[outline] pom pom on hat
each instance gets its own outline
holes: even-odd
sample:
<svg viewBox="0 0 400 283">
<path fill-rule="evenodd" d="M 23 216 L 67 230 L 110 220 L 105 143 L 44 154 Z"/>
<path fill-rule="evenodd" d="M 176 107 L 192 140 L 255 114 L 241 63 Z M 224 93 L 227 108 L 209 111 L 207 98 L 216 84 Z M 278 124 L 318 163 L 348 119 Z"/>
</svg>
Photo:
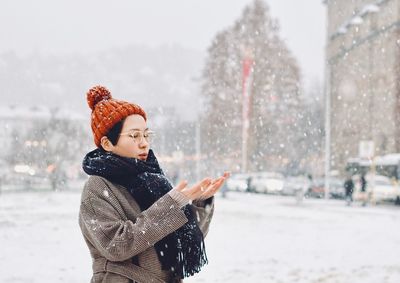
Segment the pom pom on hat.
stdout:
<svg viewBox="0 0 400 283">
<path fill-rule="evenodd" d="M 87 101 L 89 106 L 93 111 L 96 105 L 96 104 L 103 100 L 108 100 L 112 98 L 111 94 L 109 90 L 103 86 L 93 86 L 87 93 Z"/>
</svg>

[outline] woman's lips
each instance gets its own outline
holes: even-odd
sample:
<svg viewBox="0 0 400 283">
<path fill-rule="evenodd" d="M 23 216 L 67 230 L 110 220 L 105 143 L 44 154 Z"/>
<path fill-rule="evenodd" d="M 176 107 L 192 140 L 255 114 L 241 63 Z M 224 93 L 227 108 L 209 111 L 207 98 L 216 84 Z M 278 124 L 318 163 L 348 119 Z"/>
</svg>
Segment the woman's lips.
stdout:
<svg viewBox="0 0 400 283">
<path fill-rule="evenodd" d="M 140 153 L 139 158 L 142 159 L 146 160 L 148 155 L 146 154 L 141 154 Z"/>
</svg>

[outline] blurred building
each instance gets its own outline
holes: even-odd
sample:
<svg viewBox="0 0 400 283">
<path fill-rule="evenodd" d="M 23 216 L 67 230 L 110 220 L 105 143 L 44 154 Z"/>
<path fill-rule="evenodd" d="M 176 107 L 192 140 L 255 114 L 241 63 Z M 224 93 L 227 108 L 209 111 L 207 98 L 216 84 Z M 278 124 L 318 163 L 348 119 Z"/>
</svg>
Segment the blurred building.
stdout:
<svg viewBox="0 0 400 283">
<path fill-rule="evenodd" d="M 30 130 L 33 125 L 39 123 L 43 123 L 47 121 L 51 118 L 51 114 L 49 109 L 45 107 L 41 106 L 23 107 L 21 106 L 11 105 L 9 106 L 2 106 L 0 109 L 0 129 L 2 130 L 2 134 L 0 137 L 0 141 L 3 147 L 3 151 L 0 157 L 2 157 L 10 151 L 15 143 L 21 142 L 25 143 L 25 140 L 21 141 L 20 137 L 22 138 L 25 133 Z M 41 145 L 44 144 L 43 140 L 37 141 L 37 143 Z"/>
<path fill-rule="evenodd" d="M 400 0 L 326 0 L 327 10 L 327 24 L 328 34 L 326 51 L 327 61 L 327 81 L 330 94 L 331 110 L 330 114 L 331 122 L 331 162 L 334 169 L 343 170 L 348 157 L 358 157 L 360 144 L 364 141 L 372 141 L 375 156 L 387 153 L 400 152 L 400 93 L 399 89 L 400 43 Z"/>
<path fill-rule="evenodd" d="M 88 124 L 86 117 L 69 109 L 60 108 L 54 109 L 39 105 L 35 106 L 25 106 L 9 105 L 0 107 L 0 128 L 2 131 L 2 135 L 0 135 L 0 141 L 3 147 L 2 153 L 5 154 L 12 148 L 15 143 L 21 142 L 28 146 L 45 146 L 47 141 L 45 135 L 41 139 L 33 140 L 26 139 L 26 134 L 34 127 L 40 125 L 45 125 L 50 121 L 55 119 L 60 120 L 67 120 L 74 124 L 82 126 Z M 4 157 L 1 153 L 0 157 Z"/>
<path fill-rule="evenodd" d="M 31 172 L 31 175 L 44 170 L 50 163 L 54 162 L 55 157 L 64 159 L 71 163 L 74 159 L 73 152 L 68 155 L 68 151 L 76 151 L 77 165 L 81 158 L 80 153 L 77 149 L 81 149 L 86 148 L 89 141 L 82 133 L 89 133 L 90 127 L 88 118 L 70 109 L 62 108 L 49 108 L 41 105 L 35 106 L 24 106 L 10 105 L 10 106 L 0 106 L 0 128 L 2 132 L 0 136 L 0 141 L 2 145 L 2 150 L 0 154 L 0 163 L 4 170 L 8 168 L 10 171 L 15 166 L 19 166 L 25 168 L 31 168 L 24 170 Z"/>
</svg>

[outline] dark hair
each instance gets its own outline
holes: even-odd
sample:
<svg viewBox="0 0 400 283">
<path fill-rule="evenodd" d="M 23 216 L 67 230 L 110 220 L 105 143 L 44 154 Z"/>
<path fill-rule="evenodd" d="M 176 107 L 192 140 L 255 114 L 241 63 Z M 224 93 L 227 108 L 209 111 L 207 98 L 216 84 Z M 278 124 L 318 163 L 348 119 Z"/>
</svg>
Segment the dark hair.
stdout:
<svg viewBox="0 0 400 283">
<path fill-rule="evenodd" d="M 113 145 L 116 145 L 118 142 L 120 136 L 119 135 L 121 132 L 123 125 L 125 121 L 125 119 L 123 119 L 117 123 L 110 129 L 106 135 L 107 137 Z"/>
</svg>

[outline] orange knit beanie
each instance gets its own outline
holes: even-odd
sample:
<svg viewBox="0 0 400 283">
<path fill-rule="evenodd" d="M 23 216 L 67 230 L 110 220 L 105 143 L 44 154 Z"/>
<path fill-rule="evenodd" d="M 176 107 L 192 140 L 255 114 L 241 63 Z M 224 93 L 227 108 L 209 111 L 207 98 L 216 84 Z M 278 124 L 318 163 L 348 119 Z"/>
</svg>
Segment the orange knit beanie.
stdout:
<svg viewBox="0 0 400 283">
<path fill-rule="evenodd" d="M 101 138 L 109 132 L 115 124 L 129 116 L 135 114 L 141 115 L 146 121 L 147 117 L 145 111 L 138 105 L 131 103 L 114 99 L 113 99 L 109 90 L 102 86 L 93 86 L 87 93 L 87 101 L 89 106 L 92 110 L 91 119 L 91 126 L 96 146 L 100 147 Z"/>
</svg>

